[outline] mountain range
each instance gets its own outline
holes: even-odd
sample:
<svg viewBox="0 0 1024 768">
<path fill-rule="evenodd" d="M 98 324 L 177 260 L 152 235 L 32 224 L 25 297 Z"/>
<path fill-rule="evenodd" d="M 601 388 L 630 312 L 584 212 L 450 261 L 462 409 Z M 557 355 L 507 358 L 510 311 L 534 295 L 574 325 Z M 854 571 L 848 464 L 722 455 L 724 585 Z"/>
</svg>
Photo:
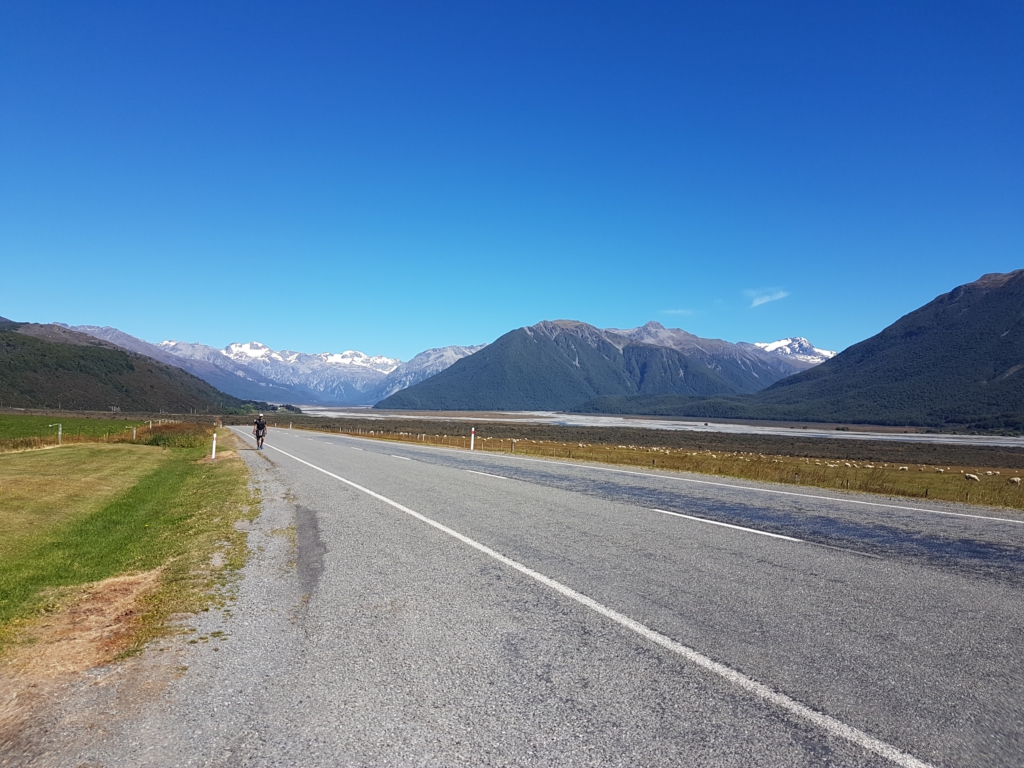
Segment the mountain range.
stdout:
<svg viewBox="0 0 1024 768">
<path fill-rule="evenodd" d="M 110 342 L 118 346 L 186 370 L 223 391 L 239 398 L 263 401 L 321 405 L 368 405 L 434 374 L 462 357 L 479 350 L 483 346 L 452 346 L 423 351 L 405 364 L 395 358 L 368 355 L 357 351 L 311 354 L 286 350 L 276 351 L 258 342 L 236 343 L 220 348 L 201 344 L 168 340 L 153 344 L 110 327 L 80 325 L 66 327 Z"/>
<path fill-rule="evenodd" d="M 17 323 L 0 318 L 0 403 L 19 407 L 128 408 L 143 410 L 233 409 L 244 405 L 239 398 L 268 403 L 376 404 L 378 408 L 434 410 L 563 410 L 676 417 L 730 418 L 1024 429 L 1024 269 L 1004 274 L 990 274 L 946 293 L 903 317 L 878 334 L 835 355 L 798 337 L 762 343 L 736 343 L 703 338 L 653 322 L 632 329 L 600 328 L 573 320 L 545 321 L 508 332 L 487 346 L 431 348 L 407 362 L 355 352 L 311 354 L 273 350 L 255 341 L 221 348 L 171 341 L 153 345 L 112 328 Z"/>
<path fill-rule="evenodd" d="M 897 320 L 878 334 L 851 347 L 819 365 L 782 380 L 757 393 L 741 396 L 682 397 L 668 394 L 600 397 L 575 407 L 582 412 L 631 413 L 677 417 L 749 418 L 929 426 L 955 425 L 991 429 L 1024 429 L 1024 269 L 1008 273 L 984 275 L 977 281 L 960 286 Z"/>
<path fill-rule="evenodd" d="M 370 356 L 358 351 L 312 354 L 271 348 L 259 342 L 234 343 L 222 348 L 196 343 L 169 340 L 153 344 L 108 326 L 63 326 L 187 371 L 225 392 L 241 399 L 328 406 L 373 405 L 435 376 L 457 362 L 485 350 L 488 345 L 443 347 L 423 351 L 407 362 L 384 356 Z M 633 329 L 599 329 L 573 320 L 530 326 L 543 336 L 560 336 L 565 328 L 588 329 L 587 338 L 600 338 L 626 355 L 643 383 L 636 389 L 627 384 L 578 390 L 581 397 L 640 392 L 711 394 L 756 391 L 779 379 L 829 358 L 834 353 L 814 348 L 806 339 L 796 338 L 760 345 L 703 339 L 680 329 L 669 329 L 655 322 Z M 685 358 L 684 366 L 691 368 L 683 385 L 657 373 L 658 366 L 672 366 L 672 360 L 655 360 L 659 357 Z M 647 360 L 637 352 L 639 347 L 649 347 Z"/>
<path fill-rule="evenodd" d="M 383 399 L 375 407 L 385 409 L 434 410 L 565 410 L 601 396 L 624 396 L 641 394 L 720 395 L 755 392 L 830 357 L 835 353 L 816 349 L 802 338 L 760 345 L 701 338 L 680 329 L 669 329 L 654 321 L 633 329 L 600 329 L 576 320 L 545 321 L 509 332 L 475 354 L 460 359 L 440 373 Z"/>
</svg>

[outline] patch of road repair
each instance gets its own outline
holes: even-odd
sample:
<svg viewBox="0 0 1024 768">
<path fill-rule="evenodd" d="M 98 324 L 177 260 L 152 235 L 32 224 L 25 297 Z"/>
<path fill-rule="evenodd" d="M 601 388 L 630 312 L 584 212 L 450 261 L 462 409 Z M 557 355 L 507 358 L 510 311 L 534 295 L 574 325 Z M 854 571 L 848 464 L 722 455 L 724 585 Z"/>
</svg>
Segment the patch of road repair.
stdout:
<svg viewBox="0 0 1024 768">
<path fill-rule="evenodd" d="M 296 540 L 297 548 L 296 565 L 299 584 L 304 600 L 308 599 L 315 591 L 324 570 L 324 559 L 327 549 L 321 537 L 316 513 L 303 506 L 296 506 L 295 510 L 296 524 Z"/>
</svg>

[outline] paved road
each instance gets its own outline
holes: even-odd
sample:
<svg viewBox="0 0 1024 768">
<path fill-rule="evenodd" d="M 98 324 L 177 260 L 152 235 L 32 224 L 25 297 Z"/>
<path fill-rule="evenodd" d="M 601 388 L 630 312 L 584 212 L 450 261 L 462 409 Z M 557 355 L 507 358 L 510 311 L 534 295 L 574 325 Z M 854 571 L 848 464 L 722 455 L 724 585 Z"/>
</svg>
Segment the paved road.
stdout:
<svg viewBox="0 0 1024 768">
<path fill-rule="evenodd" d="M 105 765 L 418 765 L 1004 766 L 1024 764 L 1024 529 L 1020 517 L 951 505 L 927 506 L 738 482 L 425 448 L 275 429 L 264 453 L 244 452 L 264 495 L 263 514 L 249 540 L 259 551 L 246 571 L 232 615 L 203 617 L 199 632 L 225 631 L 228 640 L 192 646 L 189 670 L 169 691 L 164 703 L 127 719 L 123 728 L 74 757 Z"/>
<path fill-rule="evenodd" d="M 534 424 L 547 424 L 579 427 L 630 428 L 806 438 L 958 445 L 988 446 L 1008 448 L 1024 448 L 1024 436 L 976 435 L 861 430 L 854 426 L 848 430 L 839 430 L 809 426 L 788 426 L 765 423 L 749 424 L 738 422 L 725 422 L 585 414 L 540 411 L 534 412 L 487 412 L 475 413 L 459 412 L 451 414 L 425 411 L 380 411 L 367 408 L 343 408 L 303 405 L 301 410 L 308 415 L 346 418 L 459 421 L 477 424 L 491 422 Z"/>
</svg>

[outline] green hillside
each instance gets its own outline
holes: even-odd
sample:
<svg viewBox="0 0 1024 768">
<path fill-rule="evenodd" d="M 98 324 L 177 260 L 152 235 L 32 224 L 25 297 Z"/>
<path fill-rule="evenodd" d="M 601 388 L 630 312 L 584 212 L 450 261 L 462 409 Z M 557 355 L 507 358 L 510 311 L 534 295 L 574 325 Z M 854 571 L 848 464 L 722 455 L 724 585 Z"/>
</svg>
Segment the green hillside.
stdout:
<svg viewBox="0 0 1024 768">
<path fill-rule="evenodd" d="M 9 321 L 0 325 L 0 405 L 7 407 L 36 408 L 60 408 L 76 410 L 110 410 L 112 406 L 127 411 L 186 413 L 195 410 L 216 412 L 244 406 L 242 401 L 225 394 L 186 372 L 77 333 L 54 327 L 13 323 Z"/>
<path fill-rule="evenodd" d="M 703 395 L 736 392 L 735 388 L 714 371 L 694 362 L 676 350 L 642 344 L 630 344 L 620 349 L 597 335 L 587 333 L 588 326 L 578 324 L 569 331 L 548 335 L 537 330 L 538 326 L 511 331 L 476 353 L 460 360 L 442 372 L 420 383 L 394 394 L 375 406 L 382 409 L 415 410 L 565 410 L 595 397 L 606 395 L 625 395 L 640 392 L 673 392 Z"/>
<path fill-rule="evenodd" d="M 956 425 L 983 428 L 1024 429 L 1024 269 L 1007 274 L 989 275 L 956 289 L 911 312 L 875 336 L 848 349 L 823 364 L 783 380 L 754 395 L 704 398 L 663 396 L 612 397 L 596 398 L 576 408 L 584 412 L 623 413 L 684 417 L 773 419 L 930 426 Z"/>
</svg>

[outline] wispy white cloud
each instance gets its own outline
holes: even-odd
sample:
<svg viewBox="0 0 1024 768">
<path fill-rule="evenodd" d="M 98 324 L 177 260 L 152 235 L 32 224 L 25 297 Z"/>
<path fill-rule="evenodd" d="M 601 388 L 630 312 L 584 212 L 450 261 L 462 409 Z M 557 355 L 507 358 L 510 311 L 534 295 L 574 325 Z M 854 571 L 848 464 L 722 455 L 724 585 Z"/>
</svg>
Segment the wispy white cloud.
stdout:
<svg viewBox="0 0 1024 768">
<path fill-rule="evenodd" d="M 669 309 L 660 311 L 663 314 L 672 315 L 687 316 L 691 316 L 696 314 L 694 310 L 688 309 Z"/>
<path fill-rule="evenodd" d="M 752 290 L 744 291 L 745 294 L 753 300 L 749 308 L 757 307 L 764 304 L 782 299 L 790 296 L 789 292 L 783 290 L 769 289 L 763 289 L 761 290 Z"/>
</svg>

